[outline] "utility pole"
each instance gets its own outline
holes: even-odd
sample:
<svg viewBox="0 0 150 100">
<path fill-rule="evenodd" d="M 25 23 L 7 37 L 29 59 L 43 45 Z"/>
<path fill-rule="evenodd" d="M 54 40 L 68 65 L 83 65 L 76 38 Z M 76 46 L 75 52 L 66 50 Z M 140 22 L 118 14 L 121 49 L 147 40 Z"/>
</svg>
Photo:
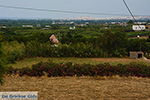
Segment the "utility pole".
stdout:
<svg viewBox="0 0 150 100">
<path fill-rule="evenodd" d="M 142 52 L 141 47 L 140 35 L 136 36 L 138 37 L 140 44 L 140 52 L 141 50 Z"/>
</svg>

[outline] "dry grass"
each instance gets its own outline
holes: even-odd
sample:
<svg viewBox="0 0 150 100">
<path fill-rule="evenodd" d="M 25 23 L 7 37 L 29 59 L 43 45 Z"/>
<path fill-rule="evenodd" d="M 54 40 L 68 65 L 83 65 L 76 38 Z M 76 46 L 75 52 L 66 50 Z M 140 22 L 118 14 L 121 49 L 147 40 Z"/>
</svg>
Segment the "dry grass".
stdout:
<svg viewBox="0 0 150 100">
<path fill-rule="evenodd" d="M 123 58 L 93 58 L 92 60 L 105 63 L 116 64 L 120 64 L 118 63 L 122 64 L 126 64 L 135 62 L 138 63 L 148 64 L 149 66 L 150 62 L 148 60 L 142 59 L 137 59 Z"/>
<path fill-rule="evenodd" d="M 148 100 L 150 97 L 150 79 L 146 78 L 141 78 L 131 77 L 125 78 L 127 77 L 117 77 L 119 76 L 111 77 L 51 77 L 49 78 L 45 76 L 40 78 L 32 77 L 6 76 L 5 77 L 5 82 L 3 86 L 0 86 L 0 91 L 38 91 L 39 93 L 39 100 Z"/>
</svg>

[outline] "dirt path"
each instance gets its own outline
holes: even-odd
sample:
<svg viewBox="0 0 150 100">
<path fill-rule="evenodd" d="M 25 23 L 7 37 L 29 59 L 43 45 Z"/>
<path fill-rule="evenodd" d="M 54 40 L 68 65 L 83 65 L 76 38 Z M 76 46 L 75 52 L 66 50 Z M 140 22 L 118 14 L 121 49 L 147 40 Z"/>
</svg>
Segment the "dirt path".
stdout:
<svg viewBox="0 0 150 100">
<path fill-rule="evenodd" d="M 92 60 L 100 61 L 105 62 L 132 62 L 137 61 L 137 59 L 123 58 L 93 58 Z"/>
<path fill-rule="evenodd" d="M 123 58 L 92 58 L 91 60 L 100 62 L 104 62 L 114 64 L 112 63 L 116 64 L 120 64 L 118 63 L 125 64 L 126 64 L 134 62 L 139 62 L 137 63 L 141 62 L 139 63 L 144 63 L 149 65 L 150 64 L 150 60 L 147 59 L 147 60 L 143 58 L 144 59 L 137 59 Z"/>
<path fill-rule="evenodd" d="M 38 91 L 39 93 L 39 100 L 150 100 L 150 79 L 146 78 L 135 78 L 131 77 L 127 78 L 115 77 L 108 78 L 104 77 L 50 77 L 52 78 L 44 77 L 37 78 L 35 77 L 26 77 L 10 76 L 6 76 L 5 78 L 5 82 L 3 86 L 0 86 L 0 91 Z"/>
</svg>

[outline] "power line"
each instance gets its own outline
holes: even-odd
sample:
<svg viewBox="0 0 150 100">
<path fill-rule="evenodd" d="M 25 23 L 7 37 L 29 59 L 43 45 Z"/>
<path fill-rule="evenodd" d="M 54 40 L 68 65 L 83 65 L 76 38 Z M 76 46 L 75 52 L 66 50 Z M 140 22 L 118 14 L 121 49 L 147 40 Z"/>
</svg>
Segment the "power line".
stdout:
<svg viewBox="0 0 150 100">
<path fill-rule="evenodd" d="M 128 5 L 125 0 L 123 0 L 124 3 L 126 7 L 133 19 L 138 25 L 141 30 L 142 30 L 142 29 L 138 23 L 137 22 L 137 21 L 134 16 L 132 12 L 128 6 Z"/>
<path fill-rule="evenodd" d="M 0 7 L 4 8 L 8 8 L 19 9 L 29 10 L 38 11 L 51 12 L 63 13 L 67 13 L 80 14 L 84 14 L 97 15 L 109 15 L 122 16 L 128 16 L 130 15 L 122 14 L 116 14 L 104 13 L 100 13 L 90 12 L 86 12 L 72 11 L 58 10 L 42 9 L 36 8 L 32 8 L 22 7 L 12 6 L 0 5 Z"/>
</svg>

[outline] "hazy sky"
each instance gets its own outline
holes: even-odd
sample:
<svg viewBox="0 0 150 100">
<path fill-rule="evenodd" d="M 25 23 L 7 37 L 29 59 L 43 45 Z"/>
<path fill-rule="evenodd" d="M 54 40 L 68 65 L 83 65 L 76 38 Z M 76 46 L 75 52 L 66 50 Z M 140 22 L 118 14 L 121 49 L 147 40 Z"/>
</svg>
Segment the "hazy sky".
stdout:
<svg viewBox="0 0 150 100">
<path fill-rule="evenodd" d="M 0 0 L 0 5 L 15 6 L 23 7 L 36 8 L 45 9 L 64 10 L 73 11 L 90 12 L 102 13 L 121 14 L 128 14 L 128 12 L 124 5 L 122 0 Z M 5 8 L 1 8 L 0 6 L 0 18 L 71 18 L 83 16 L 98 17 L 106 17 L 102 15 L 91 15 L 85 14 L 87 15 L 79 14 L 69 14 L 63 13 L 45 12 L 35 11 L 25 10 L 15 9 Z M 126 0 L 126 1 L 134 14 L 139 15 L 150 15 L 150 0 Z"/>
</svg>

